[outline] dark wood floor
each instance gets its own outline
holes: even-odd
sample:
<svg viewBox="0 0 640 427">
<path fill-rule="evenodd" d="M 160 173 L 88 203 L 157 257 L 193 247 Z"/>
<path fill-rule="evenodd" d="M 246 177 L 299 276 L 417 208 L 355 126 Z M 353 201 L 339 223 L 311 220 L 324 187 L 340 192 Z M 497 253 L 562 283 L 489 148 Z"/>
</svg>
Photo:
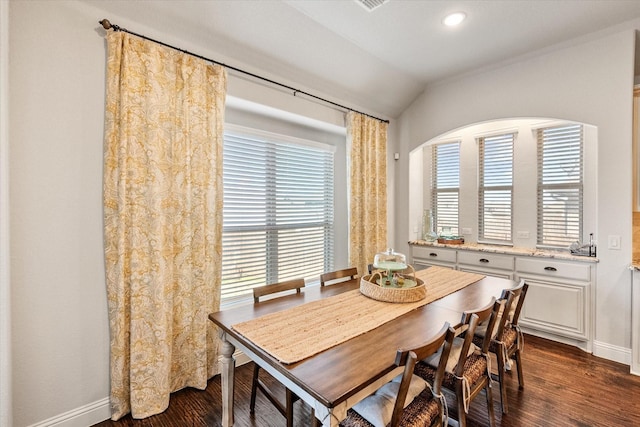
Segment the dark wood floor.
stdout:
<svg viewBox="0 0 640 427">
<path fill-rule="evenodd" d="M 523 358 L 525 389 L 519 390 L 515 373 L 508 376 L 509 415 L 501 415 L 497 386 L 494 390 L 497 425 L 505 427 L 552 426 L 607 426 L 640 426 L 640 378 L 629 374 L 628 366 L 595 357 L 573 347 L 526 335 Z M 211 379 L 205 391 L 186 389 L 173 394 L 169 408 L 162 414 L 141 420 L 133 420 L 129 415 L 117 422 L 105 421 L 93 427 L 221 427 L 221 401 L 220 376 Z M 235 426 L 242 427 L 250 426 L 275 427 L 284 425 L 284 419 L 259 392 L 255 417 L 249 415 L 249 403 L 252 363 L 236 368 Z M 487 426 L 485 395 L 480 395 L 471 404 L 468 418 L 470 427 Z M 310 413 L 308 406 L 295 403 L 296 426 L 309 425 Z M 454 401 L 449 399 L 449 408 L 455 408 Z M 455 409 L 450 409 L 450 414 L 455 415 Z"/>
</svg>

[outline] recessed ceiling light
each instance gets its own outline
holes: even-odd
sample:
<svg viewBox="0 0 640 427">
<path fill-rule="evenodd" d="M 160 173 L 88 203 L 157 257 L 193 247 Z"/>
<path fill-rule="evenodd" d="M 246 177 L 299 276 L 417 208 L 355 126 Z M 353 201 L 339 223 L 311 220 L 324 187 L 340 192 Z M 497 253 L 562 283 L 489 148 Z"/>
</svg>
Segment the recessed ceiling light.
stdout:
<svg viewBox="0 0 640 427">
<path fill-rule="evenodd" d="M 444 18 L 443 23 L 448 26 L 456 26 L 463 22 L 467 15 L 463 12 L 456 12 L 448 15 Z"/>
</svg>

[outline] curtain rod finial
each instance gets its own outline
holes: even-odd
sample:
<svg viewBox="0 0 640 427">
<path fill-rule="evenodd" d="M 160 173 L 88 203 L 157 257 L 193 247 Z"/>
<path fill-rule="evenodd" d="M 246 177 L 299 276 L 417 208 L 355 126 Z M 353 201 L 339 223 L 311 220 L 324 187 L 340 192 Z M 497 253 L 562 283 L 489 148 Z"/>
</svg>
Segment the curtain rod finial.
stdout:
<svg viewBox="0 0 640 427">
<path fill-rule="evenodd" d="M 105 19 L 102 19 L 102 20 L 98 22 L 102 25 L 105 30 L 112 28 L 112 25 L 109 20 Z"/>
</svg>

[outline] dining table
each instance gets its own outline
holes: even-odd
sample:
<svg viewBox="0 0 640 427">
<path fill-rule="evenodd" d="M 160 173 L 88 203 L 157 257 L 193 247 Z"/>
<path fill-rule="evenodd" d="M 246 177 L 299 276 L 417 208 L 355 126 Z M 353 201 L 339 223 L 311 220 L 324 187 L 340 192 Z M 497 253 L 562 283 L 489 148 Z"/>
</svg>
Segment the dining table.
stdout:
<svg viewBox="0 0 640 427">
<path fill-rule="evenodd" d="M 217 327 L 221 342 L 222 426 L 227 427 L 234 425 L 234 375 L 235 365 L 234 352 L 238 349 L 314 409 L 317 425 L 336 427 L 346 416 L 349 408 L 401 373 L 401 368 L 395 365 L 396 350 L 414 348 L 427 341 L 447 322 L 452 326 L 460 323 L 463 312 L 486 306 L 493 297 L 499 298 L 503 291 L 514 287 L 518 284 L 513 280 L 489 276 L 476 275 L 473 282 L 440 298 L 411 310 L 372 329 L 297 361 L 286 362 L 238 331 L 243 323 L 296 309 L 302 310 L 321 300 L 338 297 L 342 294 L 360 289 L 360 278 L 326 286 L 307 286 L 300 292 L 252 304 L 247 304 L 221 310 L 208 316 Z M 301 340 L 314 332 L 312 328 L 296 326 L 296 332 Z M 322 329 L 339 331 L 343 326 L 327 322 L 322 324 Z M 417 277 L 426 274 L 428 269 L 415 272 Z M 457 269 L 448 273 L 457 275 Z"/>
</svg>

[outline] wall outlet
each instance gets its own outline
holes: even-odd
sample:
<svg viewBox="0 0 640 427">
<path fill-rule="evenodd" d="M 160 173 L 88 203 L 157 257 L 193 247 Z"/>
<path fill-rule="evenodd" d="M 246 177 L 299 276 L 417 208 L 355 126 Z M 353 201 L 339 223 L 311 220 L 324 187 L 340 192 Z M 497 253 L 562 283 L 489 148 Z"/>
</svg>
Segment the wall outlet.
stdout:
<svg viewBox="0 0 640 427">
<path fill-rule="evenodd" d="M 461 227 L 461 234 L 464 235 L 468 235 L 472 234 L 472 230 L 471 228 L 467 228 L 463 227 L 462 229 Z"/>
<path fill-rule="evenodd" d="M 529 231 L 517 231 L 517 238 L 522 239 L 528 239 L 530 238 L 530 234 Z"/>
</svg>

